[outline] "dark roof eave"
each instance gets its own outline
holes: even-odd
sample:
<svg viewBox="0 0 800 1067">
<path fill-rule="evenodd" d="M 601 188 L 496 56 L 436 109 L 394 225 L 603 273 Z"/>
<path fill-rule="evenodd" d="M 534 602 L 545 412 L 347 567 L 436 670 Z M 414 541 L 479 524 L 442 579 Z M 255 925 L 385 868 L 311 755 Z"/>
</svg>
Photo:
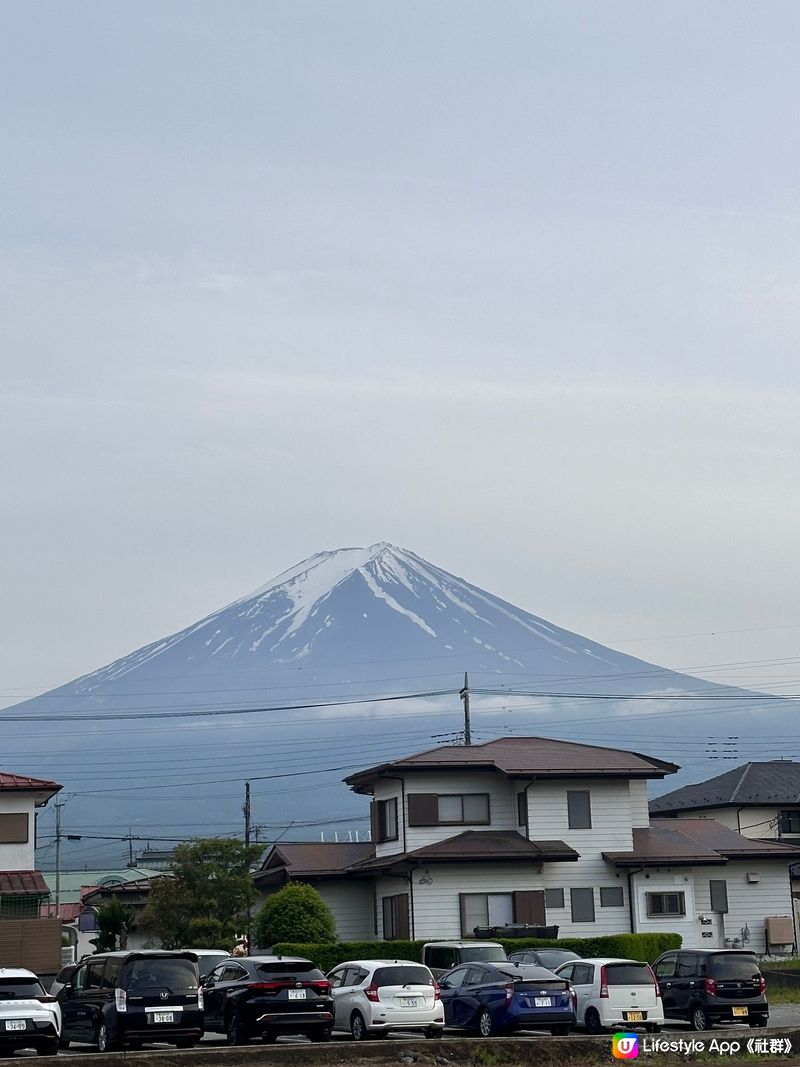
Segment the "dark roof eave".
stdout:
<svg viewBox="0 0 800 1067">
<path fill-rule="evenodd" d="M 724 865 L 729 861 L 722 855 L 711 856 L 679 857 L 665 855 L 658 857 L 608 853 L 603 852 L 603 858 L 615 866 L 626 868 L 630 867 L 642 868 L 647 867 Z"/>
</svg>

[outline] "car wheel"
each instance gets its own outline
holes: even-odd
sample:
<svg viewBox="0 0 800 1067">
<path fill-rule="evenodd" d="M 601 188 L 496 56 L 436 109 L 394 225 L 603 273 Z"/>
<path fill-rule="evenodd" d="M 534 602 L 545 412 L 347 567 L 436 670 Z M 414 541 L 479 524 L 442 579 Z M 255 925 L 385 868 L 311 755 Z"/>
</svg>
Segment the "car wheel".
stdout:
<svg viewBox="0 0 800 1067">
<path fill-rule="evenodd" d="M 767 1019 L 763 1017 L 752 1017 L 748 1019 L 748 1025 L 752 1028 L 765 1028 L 768 1024 Z"/>
<path fill-rule="evenodd" d="M 59 1038 L 59 1049 L 68 1049 L 70 1046 L 70 1040 L 62 1037 L 63 1038 Z"/>
<path fill-rule="evenodd" d="M 651 1033 L 661 1033 L 661 1025 L 656 1023 L 651 1024 L 646 1024 L 646 1032 Z"/>
<path fill-rule="evenodd" d="M 552 1026 L 548 1029 L 552 1036 L 562 1036 L 570 1034 L 571 1026 L 568 1024 L 561 1024 L 563 1025 Z"/>
<path fill-rule="evenodd" d="M 352 1037 L 355 1041 L 360 1041 L 365 1040 L 369 1037 L 369 1033 L 362 1015 L 358 1012 L 354 1012 L 351 1018 L 350 1025 L 350 1029 Z"/>
<path fill-rule="evenodd" d="M 693 1031 L 704 1031 L 711 1029 L 711 1022 L 708 1013 L 702 1005 L 698 1004 L 692 1008 L 690 1016 L 690 1025 Z"/>
<path fill-rule="evenodd" d="M 434 1028 L 428 1028 L 425 1032 L 425 1039 L 438 1039 L 442 1038 L 443 1034 L 443 1028 L 439 1027 Z"/>
<path fill-rule="evenodd" d="M 117 1041 L 112 1038 L 106 1022 L 102 1021 L 98 1028 L 96 1040 L 99 1052 L 103 1053 L 116 1051 L 119 1046 Z"/>
<path fill-rule="evenodd" d="M 488 1010 L 484 1008 L 478 1014 L 476 1022 L 477 1030 L 482 1037 L 486 1038 L 492 1035 L 494 1029 L 491 1015 Z"/>
<path fill-rule="evenodd" d="M 274 1031 L 266 1031 L 261 1035 L 261 1039 L 263 1043 L 267 1044 L 276 1042 L 278 1034 Z"/>
<path fill-rule="evenodd" d="M 59 1048 L 59 1038 L 53 1038 L 39 1044 L 36 1048 L 37 1055 L 44 1056 L 53 1056 L 58 1054 Z"/>
<path fill-rule="evenodd" d="M 227 1044 L 230 1046 L 237 1046 L 245 1044 L 249 1041 L 249 1036 L 242 1025 L 240 1017 L 238 1012 L 234 1010 L 229 1013 L 227 1022 L 226 1033 Z"/>
<path fill-rule="evenodd" d="M 587 1011 L 585 1017 L 585 1027 L 590 1034 L 597 1035 L 603 1033 L 603 1028 L 598 1011 L 591 1006 Z"/>
<path fill-rule="evenodd" d="M 308 1035 L 310 1040 L 313 1042 L 326 1042 L 331 1040 L 332 1032 L 332 1027 L 321 1027 L 310 1031 Z"/>
</svg>

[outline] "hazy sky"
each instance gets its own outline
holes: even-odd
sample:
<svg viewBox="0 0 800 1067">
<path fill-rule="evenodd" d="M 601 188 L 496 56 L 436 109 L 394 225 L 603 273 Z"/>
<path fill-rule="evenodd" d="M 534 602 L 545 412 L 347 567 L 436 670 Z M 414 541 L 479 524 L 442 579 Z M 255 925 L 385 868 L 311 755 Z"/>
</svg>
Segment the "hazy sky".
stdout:
<svg viewBox="0 0 800 1067">
<path fill-rule="evenodd" d="M 769 672 L 762 662 L 711 677 L 742 684 L 796 678 L 800 616 L 797 605 L 800 163 L 796 123 L 800 13 L 797 3 L 514 0 L 298 0 L 246 2 L 0 1 L 0 442 L 0 556 L 3 566 L 0 624 L 0 699 L 20 698 L 74 677 L 198 618 L 317 550 L 386 540 L 402 545 L 541 616 L 652 661 L 677 668 L 794 657 Z"/>
</svg>

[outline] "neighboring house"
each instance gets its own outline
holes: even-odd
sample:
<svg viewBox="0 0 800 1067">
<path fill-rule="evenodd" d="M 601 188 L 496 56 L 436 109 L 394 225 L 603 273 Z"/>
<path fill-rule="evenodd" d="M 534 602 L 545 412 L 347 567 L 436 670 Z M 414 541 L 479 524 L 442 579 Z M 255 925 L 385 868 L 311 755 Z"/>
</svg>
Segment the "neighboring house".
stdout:
<svg viewBox="0 0 800 1067">
<path fill-rule="evenodd" d="M 27 966 L 34 970 L 47 972 L 53 965 L 59 966 L 61 942 L 60 923 L 40 917 L 40 904 L 48 899 L 50 891 L 41 873 L 35 866 L 36 826 L 37 810 L 43 807 L 63 787 L 55 782 L 12 773 L 0 772 L 0 961 L 7 966 Z"/>
<path fill-rule="evenodd" d="M 763 952 L 767 916 L 792 916 L 787 869 L 800 859 L 800 849 L 778 842 L 753 842 L 719 824 L 704 820 L 701 826 L 649 823 L 647 782 L 676 772 L 677 766 L 638 753 L 534 737 L 516 737 L 470 746 L 440 747 L 356 773 L 345 780 L 355 792 L 370 796 L 374 854 L 352 859 L 353 845 L 328 845 L 324 865 L 297 845 L 273 845 L 255 879 L 261 889 L 288 879 L 315 881 L 339 923 L 353 938 L 437 938 L 471 936 L 475 929 L 509 925 L 559 926 L 560 936 L 585 936 L 630 931 L 677 931 L 689 946 L 725 945 L 747 930 L 750 946 Z M 364 906 L 371 886 L 372 908 Z"/>
<path fill-rule="evenodd" d="M 685 819 L 707 818 L 714 819 L 748 838 L 774 840 L 800 846 L 800 764 L 789 759 L 746 763 L 705 781 L 678 789 L 657 798 L 650 803 L 651 814 L 660 818 Z M 800 918 L 800 864 L 794 864 L 791 874 L 796 917 Z"/>
<path fill-rule="evenodd" d="M 138 877 L 127 882 L 91 887 L 82 896 L 84 914 L 91 911 L 95 914 L 102 905 L 116 898 L 122 904 L 133 911 L 133 926 L 128 936 L 127 947 L 133 949 L 161 947 L 159 941 L 150 934 L 140 930 L 138 924 L 148 902 L 151 885 L 162 878 L 171 878 L 169 874 L 159 873 L 149 877 Z M 92 923 L 91 932 L 87 931 L 88 937 L 96 937 L 96 925 Z M 92 946 L 88 951 L 94 951 Z"/>
</svg>

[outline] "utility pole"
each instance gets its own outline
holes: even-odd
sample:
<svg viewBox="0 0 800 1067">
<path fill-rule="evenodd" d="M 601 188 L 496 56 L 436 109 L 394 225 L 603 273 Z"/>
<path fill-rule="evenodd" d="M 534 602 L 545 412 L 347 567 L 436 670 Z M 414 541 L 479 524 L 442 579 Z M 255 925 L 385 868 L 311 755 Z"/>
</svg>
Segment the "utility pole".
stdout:
<svg viewBox="0 0 800 1067">
<path fill-rule="evenodd" d="M 251 784 L 250 780 L 246 780 L 245 785 L 245 796 L 243 808 L 244 822 L 244 840 L 246 855 L 247 872 L 249 878 L 249 857 L 247 854 L 249 850 L 251 827 Z M 251 910 L 251 903 L 248 898 L 246 913 L 246 928 L 245 932 L 248 954 L 250 950 Z"/>
<path fill-rule="evenodd" d="M 55 805 L 56 812 L 55 833 L 55 862 L 56 866 L 55 879 L 55 906 L 56 918 L 60 918 L 61 872 L 61 841 L 62 837 L 61 828 L 61 810 L 65 802 L 57 802 Z"/>
<path fill-rule="evenodd" d="M 464 686 L 460 692 L 460 696 L 464 705 L 464 742 L 466 746 L 471 746 L 471 734 L 470 713 L 469 694 L 468 675 L 465 671 L 464 680 Z"/>
</svg>

